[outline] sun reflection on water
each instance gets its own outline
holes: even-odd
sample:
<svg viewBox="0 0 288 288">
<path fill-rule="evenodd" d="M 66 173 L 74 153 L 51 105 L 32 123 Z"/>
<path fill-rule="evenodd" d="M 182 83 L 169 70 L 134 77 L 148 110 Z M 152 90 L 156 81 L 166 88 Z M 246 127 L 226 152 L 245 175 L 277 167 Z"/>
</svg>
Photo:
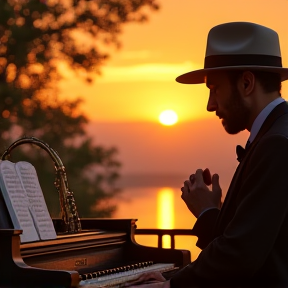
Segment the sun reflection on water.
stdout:
<svg viewBox="0 0 288 288">
<path fill-rule="evenodd" d="M 174 227 L 174 193 L 173 189 L 165 187 L 160 189 L 157 194 L 157 228 L 160 229 L 173 229 Z M 170 236 L 166 235 L 164 235 L 163 240 L 163 247 L 166 248 L 170 248 Z"/>
<path fill-rule="evenodd" d="M 196 219 L 187 208 L 180 195 L 179 188 L 164 186 L 162 187 L 137 187 L 127 188 L 117 202 L 117 213 L 115 213 L 114 217 L 120 219 L 138 219 L 137 224 L 136 222 L 138 228 L 151 229 L 157 228 L 161 229 L 191 229 L 194 225 Z M 180 235 L 175 237 L 175 249 L 185 249 L 191 251 L 191 260 L 195 260 L 198 256 L 201 250 L 197 247 L 196 248 L 197 237 L 193 236 L 182 236 Z M 136 242 L 141 245 L 153 247 L 157 247 L 158 243 L 158 239 L 156 235 L 136 235 Z M 170 248 L 170 236 L 167 235 L 167 237 L 163 237 L 163 247 Z"/>
</svg>

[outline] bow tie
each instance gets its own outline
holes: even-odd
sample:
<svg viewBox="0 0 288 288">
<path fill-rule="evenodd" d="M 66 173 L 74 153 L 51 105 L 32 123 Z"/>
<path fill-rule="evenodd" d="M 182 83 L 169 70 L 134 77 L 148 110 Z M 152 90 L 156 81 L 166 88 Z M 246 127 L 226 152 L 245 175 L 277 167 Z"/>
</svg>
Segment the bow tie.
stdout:
<svg viewBox="0 0 288 288">
<path fill-rule="evenodd" d="M 244 149 L 242 146 L 238 145 L 237 144 L 236 148 L 237 159 L 240 163 L 244 157 L 247 150 L 250 144 L 250 141 L 248 140 Z"/>
<path fill-rule="evenodd" d="M 237 145 L 236 148 L 237 159 L 240 163 L 244 157 L 245 153 L 245 148 L 241 147 L 243 146 Z"/>
</svg>

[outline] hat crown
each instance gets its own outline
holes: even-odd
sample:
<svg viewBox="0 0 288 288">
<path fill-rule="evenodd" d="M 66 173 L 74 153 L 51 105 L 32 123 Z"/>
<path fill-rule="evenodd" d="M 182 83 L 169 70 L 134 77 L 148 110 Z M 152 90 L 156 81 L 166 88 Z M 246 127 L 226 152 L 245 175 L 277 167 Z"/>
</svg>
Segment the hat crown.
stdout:
<svg viewBox="0 0 288 288">
<path fill-rule="evenodd" d="M 216 26 L 211 29 L 208 35 L 206 51 L 206 56 L 217 55 L 241 55 L 248 54 L 267 55 L 281 57 L 280 47 L 278 34 L 274 30 L 254 23 L 244 22 L 233 22 L 231 23 L 227 23 Z"/>
<path fill-rule="evenodd" d="M 204 68 L 186 73 L 179 76 L 175 79 L 180 83 L 191 84 L 204 83 L 208 74 L 214 71 L 247 70 L 259 70 L 274 73 L 278 73 L 281 77 L 281 81 L 288 80 L 288 68 L 283 68 L 278 33 L 267 27 L 258 24 L 247 22 L 231 22 L 214 26 L 208 34 L 206 50 L 206 54 L 204 62 Z"/>
</svg>

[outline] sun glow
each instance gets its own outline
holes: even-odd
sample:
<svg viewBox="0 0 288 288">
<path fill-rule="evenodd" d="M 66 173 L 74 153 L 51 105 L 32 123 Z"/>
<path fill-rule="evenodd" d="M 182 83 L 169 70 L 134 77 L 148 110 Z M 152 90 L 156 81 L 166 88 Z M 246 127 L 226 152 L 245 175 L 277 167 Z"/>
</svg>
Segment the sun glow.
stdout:
<svg viewBox="0 0 288 288">
<path fill-rule="evenodd" d="M 178 117 L 175 111 L 171 110 L 166 110 L 162 112 L 161 113 L 159 116 L 159 120 L 161 124 L 168 126 L 174 125 L 178 120 Z"/>
</svg>

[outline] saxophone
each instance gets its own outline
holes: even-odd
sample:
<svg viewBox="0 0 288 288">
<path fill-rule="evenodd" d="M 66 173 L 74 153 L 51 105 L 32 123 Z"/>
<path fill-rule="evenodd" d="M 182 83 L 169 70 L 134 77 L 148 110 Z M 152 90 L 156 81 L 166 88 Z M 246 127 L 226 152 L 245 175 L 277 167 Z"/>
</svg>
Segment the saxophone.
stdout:
<svg viewBox="0 0 288 288">
<path fill-rule="evenodd" d="M 73 192 L 69 191 L 68 184 L 65 168 L 57 152 L 46 143 L 45 142 L 34 137 L 24 137 L 17 140 L 10 145 L 5 151 L 1 157 L 1 161 L 9 158 L 12 150 L 16 147 L 23 144 L 28 143 L 33 144 L 42 148 L 46 151 L 53 160 L 56 174 L 56 178 L 54 184 L 59 194 L 59 198 L 61 211 L 61 216 L 64 223 L 65 228 L 65 232 L 72 233 L 76 233 L 81 231 L 81 224 L 80 219 L 78 214 L 74 197 Z"/>
</svg>

